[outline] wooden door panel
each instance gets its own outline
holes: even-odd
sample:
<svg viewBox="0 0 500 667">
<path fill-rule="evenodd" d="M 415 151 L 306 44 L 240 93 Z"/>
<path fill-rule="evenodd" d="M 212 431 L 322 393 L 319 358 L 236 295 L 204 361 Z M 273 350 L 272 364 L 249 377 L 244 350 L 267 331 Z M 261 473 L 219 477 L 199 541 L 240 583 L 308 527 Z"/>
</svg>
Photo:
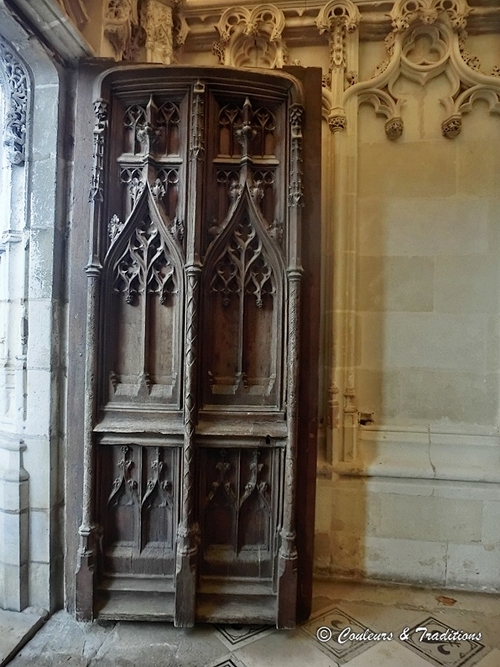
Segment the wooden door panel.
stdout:
<svg viewBox="0 0 500 667">
<path fill-rule="evenodd" d="M 95 103 L 94 168 L 87 347 L 86 478 L 76 605 L 80 617 L 171 619 L 178 625 L 191 625 L 197 620 L 240 621 L 245 608 L 252 622 L 274 620 L 278 627 L 293 627 L 296 615 L 298 557 L 295 524 L 298 449 L 306 444 L 298 442 L 300 408 L 298 401 L 300 342 L 301 225 L 303 193 L 301 161 L 303 104 L 301 86 L 295 78 L 282 74 L 232 73 L 214 68 L 131 68 L 115 68 L 101 80 L 101 98 Z M 88 585 L 99 593 L 95 601 Z"/>
</svg>

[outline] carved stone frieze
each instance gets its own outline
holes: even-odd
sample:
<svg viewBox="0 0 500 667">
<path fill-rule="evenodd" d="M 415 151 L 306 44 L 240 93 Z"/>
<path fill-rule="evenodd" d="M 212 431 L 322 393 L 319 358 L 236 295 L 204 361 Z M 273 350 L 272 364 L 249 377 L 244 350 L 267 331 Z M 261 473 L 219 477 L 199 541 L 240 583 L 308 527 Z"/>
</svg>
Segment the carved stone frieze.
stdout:
<svg viewBox="0 0 500 667">
<path fill-rule="evenodd" d="M 243 6 L 229 8 L 222 14 L 216 27 L 221 39 L 213 44 L 213 51 L 218 57 L 221 64 L 236 67 L 282 67 L 287 61 L 287 48 L 282 35 L 285 25 L 285 16 L 279 8 L 271 4 L 265 4 L 249 9 Z"/>
<path fill-rule="evenodd" d="M 28 100 L 28 78 L 26 69 L 20 58 L 4 41 L 0 39 L 0 79 L 6 100 L 5 117 L 3 121 L 3 142 L 5 146 L 8 160 L 14 165 L 25 164 L 26 121 Z"/>
</svg>

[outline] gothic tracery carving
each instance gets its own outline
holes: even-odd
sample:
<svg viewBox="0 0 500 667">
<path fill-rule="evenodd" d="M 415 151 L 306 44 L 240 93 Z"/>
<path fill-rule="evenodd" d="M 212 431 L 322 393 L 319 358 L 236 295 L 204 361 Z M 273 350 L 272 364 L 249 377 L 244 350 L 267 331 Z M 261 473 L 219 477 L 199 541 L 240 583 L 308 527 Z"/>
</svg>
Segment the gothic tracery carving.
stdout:
<svg viewBox="0 0 500 667">
<path fill-rule="evenodd" d="M 277 6 L 270 4 L 256 6 L 251 10 L 243 6 L 233 7 L 224 11 L 216 27 L 220 36 L 220 41 L 213 44 L 213 51 L 219 58 L 221 64 L 236 67 L 251 66 L 270 67 L 282 67 L 287 61 L 287 48 L 282 36 L 285 25 L 285 18 L 283 13 Z"/>
<path fill-rule="evenodd" d="M 386 118 L 385 129 L 387 137 L 394 141 L 402 135 L 404 125 L 401 110 L 403 102 L 395 91 L 395 83 L 401 75 L 423 86 L 430 80 L 442 74 L 447 77 L 451 93 L 441 101 L 447 115 L 442 124 L 443 136 L 452 139 L 460 133 L 462 126 L 462 115 L 471 111 L 472 105 L 478 98 L 487 101 L 491 113 L 499 114 L 500 102 L 500 87 L 495 77 L 481 73 L 479 61 L 465 50 L 467 17 L 471 11 L 465 0 L 397 0 L 391 13 L 392 31 L 385 40 L 389 57 L 378 66 L 371 80 L 359 83 L 346 90 L 343 97 L 344 103 L 353 95 L 357 95 L 358 103 L 368 103 L 372 105 L 376 113 Z"/>
<path fill-rule="evenodd" d="M 6 154 L 12 165 L 20 165 L 24 163 L 25 157 L 26 124 L 28 97 L 28 78 L 26 70 L 19 57 L 4 41 L 0 39 L 0 81 L 3 85 L 6 102 L 6 112 L 3 127 L 3 142 L 6 148 Z"/>
<path fill-rule="evenodd" d="M 250 294 L 255 297 L 257 307 L 262 308 L 264 296 L 276 293 L 271 270 L 263 255 L 262 242 L 257 233 L 248 220 L 237 226 L 215 268 L 211 283 L 211 291 L 221 295 L 223 306 L 228 307 L 232 295 Z"/>
<path fill-rule="evenodd" d="M 177 289 L 175 270 L 165 242 L 153 220 L 149 217 L 136 227 L 133 234 L 120 258 L 114 264 L 114 292 L 124 293 L 126 302 L 132 304 L 138 296 L 146 292 L 158 295 L 162 304 L 166 303 L 168 296 L 175 293 Z"/>
</svg>

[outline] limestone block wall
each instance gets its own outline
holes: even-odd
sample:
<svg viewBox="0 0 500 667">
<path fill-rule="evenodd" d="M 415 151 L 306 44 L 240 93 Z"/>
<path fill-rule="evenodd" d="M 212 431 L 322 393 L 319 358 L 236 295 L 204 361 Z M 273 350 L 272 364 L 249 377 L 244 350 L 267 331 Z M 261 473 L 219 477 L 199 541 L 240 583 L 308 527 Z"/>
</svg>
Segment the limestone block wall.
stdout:
<svg viewBox="0 0 500 667">
<path fill-rule="evenodd" d="M 63 114 L 58 73 L 44 51 L 26 35 L 0 2 L 0 82 L 6 114 L 1 119 L 1 137 L 6 143 L 2 156 L 0 242 L 0 608 L 19 610 L 31 605 L 52 610 L 61 604 L 61 523 L 62 505 L 60 477 L 62 454 L 61 438 L 63 407 L 61 403 L 63 383 L 61 345 L 61 289 L 62 157 L 59 147 Z"/>
</svg>

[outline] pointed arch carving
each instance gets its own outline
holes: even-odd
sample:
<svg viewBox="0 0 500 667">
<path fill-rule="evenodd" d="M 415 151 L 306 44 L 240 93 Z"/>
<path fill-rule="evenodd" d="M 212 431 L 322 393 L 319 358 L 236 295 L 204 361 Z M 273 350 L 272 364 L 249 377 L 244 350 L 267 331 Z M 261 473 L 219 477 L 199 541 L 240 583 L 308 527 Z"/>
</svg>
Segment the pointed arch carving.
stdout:
<svg viewBox="0 0 500 667">
<path fill-rule="evenodd" d="M 263 402 L 278 406 L 281 366 L 278 356 L 283 333 L 281 329 L 284 282 L 284 266 L 280 250 L 271 236 L 248 183 L 244 183 L 231 206 L 220 233 L 212 242 L 207 251 L 204 274 L 205 297 L 210 313 L 206 321 L 209 325 L 206 334 L 208 348 L 203 356 L 206 360 L 204 397 L 206 403 L 224 403 L 224 396 L 231 396 L 232 404 L 239 397 L 241 404 Z M 213 334 L 226 328 L 233 329 L 231 348 L 223 354 L 220 337 Z M 255 344 L 269 342 L 268 348 L 256 355 Z M 249 358 L 253 360 L 249 367 Z"/>
<path fill-rule="evenodd" d="M 109 402 L 134 402 L 137 398 L 178 403 L 177 380 L 181 372 L 182 342 L 179 335 L 182 319 L 182 298 L 184 290 L 183 256 L 171 233 L 171 223 L 156 201 L 150 184 L 145 185 L 128 220 L 123 223 L 104 260 L 104 306 L 110 316 L 103 339 L 111 342 L 103 357 L 110 360 L 106 374 L 108 382 L 103 391 Z"/>
<path fill-rule="evenodd" d="M 285 25 L 285 17 L 282 11 L 277 6 L 270 4 L 265 4 L 255 7 L 251 10 L 243 6 L 232 7 L 224 11 L 216 27 L 221 39 L 213 44 L 213 50 L 222 65 L 237 67 L 256 67 L 281 68 L 287 61 L 287 48 L 282 35 Z"/>
<path fill-rule="evenodd" d="M 488 102 L 490 113 L 498 114 L 500 102 L 500 82 L 494 74 L 488 75 L 481 72 L 479 61 L 465 51 L 467 17 L 471 10 L 465 0 L 397 0 L 391 13 L 393 30 L 385 39 L 388 56 L 376 69 L 371 79 L 356 84 L 346 90 L 343 97 L 343 106 L 355 95 L 359 104 L 370 103 L 377 114 L 386 117 L 385 129 L 387 137 L 392 140 L 398 139 L 403 133 L 402 101 L 395 91 L 395 85 L 401 75 L 423 86 L 432 79 L 444 73 L 448 81 L 450 94 L 440 100 L 445 112 L 442 127 L 443 136 L 452 139 L 460 133 L 462 125 L 462 115 L 471 111 L 473 103 L 480 98 Z M 418 51 L 419 40 L 425 37 L 428 42 L 427 51 Z"/>
</svg>

